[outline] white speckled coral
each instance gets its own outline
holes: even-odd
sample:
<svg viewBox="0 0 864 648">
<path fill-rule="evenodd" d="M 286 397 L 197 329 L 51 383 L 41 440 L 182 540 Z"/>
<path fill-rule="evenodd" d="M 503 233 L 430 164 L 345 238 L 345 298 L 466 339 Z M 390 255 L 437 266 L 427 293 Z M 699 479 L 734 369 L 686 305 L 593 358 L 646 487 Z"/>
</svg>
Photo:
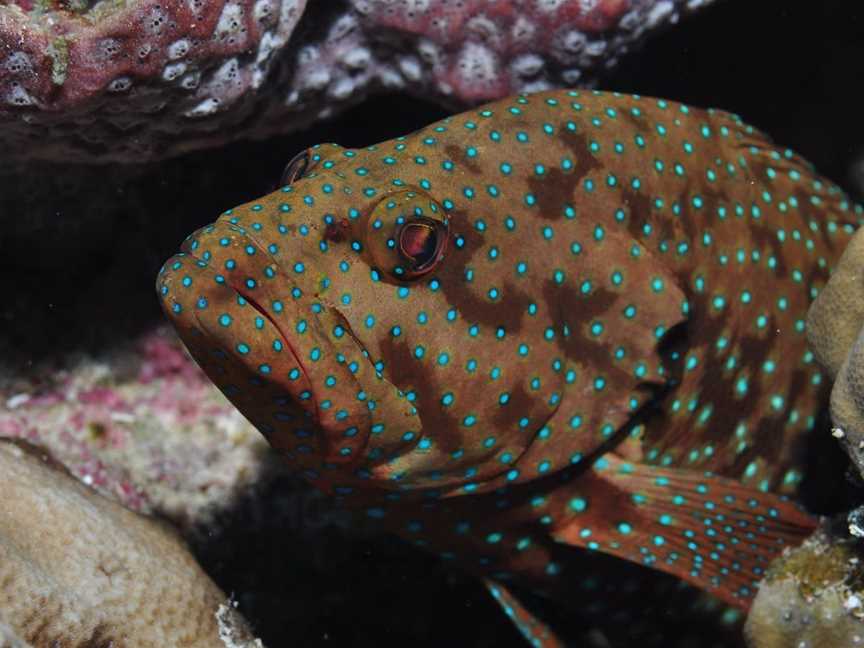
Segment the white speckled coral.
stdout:
<svg viewBox="0 0 864 648">
<path fill-rule="evenodd" d="M 400 90 L 458 107 L 517 93 L 572 85 L 592 85 L 603 70 L 612 66 L 643 37 L 714 0 L 353 0 L 349 2 L 291 0 L 138 0 L 124 2 L 6 0 L 0 3 L 0 132 L 6 144 L 5 159 L 45 159 L 93 163 L 114 160 L 136 162 L 160 158 L 237 139 L 296 131 L 362 99 L 371 92 Z"/>
<path fill-rule="evenodd" d="M 818 360 L 835 379 L 831 395 L 831 415 L 836 428 L 835 435 L 845 447 L 860 472 L 864 473 L 864 231 L 859 230 L 848 245 L 829 281 L 810 308 L 807 323 L 808 340 Z"/>
<path fill-rule="evenodd" d="M 6 441 L 0 444 L 0 646 L 105 646 L 201 648 L 253 648 L 262 644 L 249 636 L 245 623 L 232 608 L 225 608 L 226 597 L 204 573 L 177 535 L 166 526 L 131 511 L 99 495 L 39 457 L 37 450 Z"/>
</svg>

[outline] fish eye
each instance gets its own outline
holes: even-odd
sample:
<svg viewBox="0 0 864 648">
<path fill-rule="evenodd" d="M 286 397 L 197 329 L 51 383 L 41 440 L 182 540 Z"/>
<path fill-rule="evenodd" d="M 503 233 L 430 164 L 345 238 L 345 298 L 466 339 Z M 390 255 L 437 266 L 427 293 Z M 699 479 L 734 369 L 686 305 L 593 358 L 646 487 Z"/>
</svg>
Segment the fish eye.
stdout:
<svg viewBox="0 0 864 648">
<path fill-rule="evenodd" d="M 398 234 L 398 246 L 410 276 L 419 276 L 429 271 L 437 262 L 442 254 L 447 235 L 446 226 L 441 222 L 423 218 L 418 218 L 401 225 Z"/>
<path fill-rule="evenodd" d="M 369 213 L 366 229 L 367 249 L 372 257 L 373 264 L 380 270 L 398 280 L 408 281 L 419 278 L 436 268 L 444 258 L 449 238 L 449 228 L 447 216 L 442 207 L 422 191 L 408 190 L 385 196 Z"/>
<path fill-rule="evenodd" d="M 310 158 L 308 149 L 294 156 L 286 165 L 282 173 L 280 182 L 282 186 L 290 185 L 297 180 L 303 177 L 309 168 Z"/>
</svg>

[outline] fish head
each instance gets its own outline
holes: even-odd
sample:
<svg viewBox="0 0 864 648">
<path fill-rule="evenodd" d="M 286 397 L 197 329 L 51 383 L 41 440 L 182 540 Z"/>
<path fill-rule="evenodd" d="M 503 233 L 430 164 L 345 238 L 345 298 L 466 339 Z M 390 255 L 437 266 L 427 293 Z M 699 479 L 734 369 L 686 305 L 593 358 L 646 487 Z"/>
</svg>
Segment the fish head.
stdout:
<svg viewBox="0 0 864 648">
<path fill-rule="evenodd" d="M 519 358 L 519 341 L 505 332 L 507 320 L 515 322 L 530 305 L 524 294 L 503 294 L 492 308 L 503 314 L 498 327 L 481 314 L 489 297 L 474 290 L 468 265 L 473 239 L 464 222 L 455 227 L 442 197 L 418 184 L 408 184 L 361 161 L 364 155 L 379 157 L 374 151 L 354 151 L 323 144 L 304 153 L 304 172 L 271 195 L 223 213 L 217 221 L 191 234 L 182 245 L 182 252 L 166 262 L 157 281 L 164 309 L 194 358 L 216 385 L 282 454 L 319 485 L 336 487 L 359 478 L 396 488 L 461 484 L 477 478 L 477 466 L 501 454 L 515 458 L 520 448 L 497 449 L 492 428 L 481 421 L 518 428 L 518 421 L 532 415 L 539 424 L 552 410 L 545 405 L 533 406 L 526 392 L 524 371 L 507 371 L 490 356 Z M 491 472 L 506 470 L 508 462 L 500 460 Z M 506 405 L 512 398 L 516 403 L 511 414 Z"/>
<path fill-rule="evenodd" d="M 640 379 L 627 370 L 607 371 L 613 347 L 594 321 L 596 314 L 624 309 L 627 293 L 596 287 L 609 280 L 603 255 L 614 248 L 611 234 L 597 255 L 579 252 L 583 265 L 574 267 L 577 249 L 562 259 L 541 229 L 516 231 L 506 200 L 454 200 L 470 178 L 449 164 L 411 155 L 411 167 L 395 165 L 403 137 L 380 147 L 352 150 L 333 145 L 314 146 L 286 169 L 288 184 L 267 196 L 228 211 L 186 240 L 182 253 L 167 262 L 158 280 L 163 306 L 194 358 L 220 389 L 275 447 L 318 487 L 347 493 L 358 487 L 476 492 L 545 472 L 554 459 L 565 466 L 605 440 L 606 436 L 577 434 L 580 420 L 598 429 L 614 429 L 631 414 L 634 401 L 630 391 Z M 570 390 L 570 414 L 555 446 L 550 445 L 550 422 Z M 623 327 L 616 335 L 653 354 L 653 343 Z M 523 455 L 532 461 L 531 473 L 518 468 Z M 579 270 L 584 278 L 567 283 L 562 278 Z M 585 384 L 573 385 L 580 374 Z"/>
</svg>

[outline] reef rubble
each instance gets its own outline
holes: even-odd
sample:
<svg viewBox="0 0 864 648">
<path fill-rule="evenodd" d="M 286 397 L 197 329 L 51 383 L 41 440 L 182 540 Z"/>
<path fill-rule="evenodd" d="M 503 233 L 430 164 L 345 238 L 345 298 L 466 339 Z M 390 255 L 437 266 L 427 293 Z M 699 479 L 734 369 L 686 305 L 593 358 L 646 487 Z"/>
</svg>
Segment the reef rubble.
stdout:
<svg viewBox="0 0 864 648">
<path fill-rule="evenodd" d="M 45 448 L 85 484 L 134 511 L 157 514 L 185 528 L 201 523 L 217 508 L 226 507 L 237 495 L 281 470 L 258 434 L 204 377 L 170 333 L 158 328 L 135 341 L 125 350 L 105 359 L 82 355 L 64 368 L 19 376 L 0 385 L 0 437 L 25 440 Z"/>
</svg>

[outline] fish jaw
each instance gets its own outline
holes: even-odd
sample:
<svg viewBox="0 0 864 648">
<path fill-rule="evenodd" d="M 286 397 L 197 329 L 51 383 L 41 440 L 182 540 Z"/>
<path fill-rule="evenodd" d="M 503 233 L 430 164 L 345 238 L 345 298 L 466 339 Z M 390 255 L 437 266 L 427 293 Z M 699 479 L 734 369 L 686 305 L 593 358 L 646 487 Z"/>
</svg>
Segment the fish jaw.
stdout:
<svg viewBox="0 0 864 648">
<path fill-rule="evenodd" d="M 185 251 L 168 260 L 159 275 L 158 288 L 164 310 L 197 363 L 221 390 L 285 457 L 312 471 L 323 465 L 350 465 L 361 456 L 371 431 L 370 414 L 366 403 L 356 395 L 364 392 L 348 363 L 335 360 L 361 355 L 352 336 L 345 334 L 344 319 L 339 312 L 298 287 L 285 275 L 268 250 L 253 239 L 243 227 L 219 221 L 191 235 L 182 246 Z"/>
</svg>

